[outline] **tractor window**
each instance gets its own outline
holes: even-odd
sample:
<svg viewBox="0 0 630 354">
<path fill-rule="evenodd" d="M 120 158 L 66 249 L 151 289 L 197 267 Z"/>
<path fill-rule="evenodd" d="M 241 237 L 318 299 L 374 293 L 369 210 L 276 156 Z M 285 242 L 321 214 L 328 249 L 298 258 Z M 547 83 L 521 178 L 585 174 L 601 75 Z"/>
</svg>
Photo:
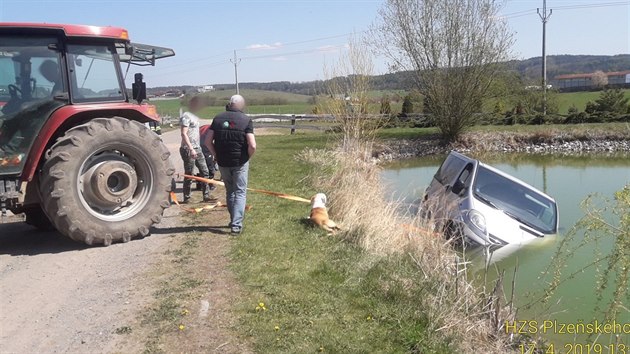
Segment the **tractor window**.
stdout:
<svg viewBox="0 0 630 354">
<path fill-rule="evenodd" d="M 70 83 L 73 93 L 73 100 L 77 102 L 116 101 L 124 100 L 123 92 L 119 78 L 119 74 L 116 68 L 113 51 L 110 47 L 103 45 L 68 45 L 68 63 L 70 75 Z"/>
<path fill-rule="evenodd" d="M 25 162 L 34 140 L 44 123 L 53 111 L 65 104 L 63 96 L 57 96 L 65 91 L 60 62 L 60 54 L 54 49 L 58 44 L 57 37 L 38 37 L 14 35 L 0 35 L 0 175 L 19 175 Z"/>
</svg>

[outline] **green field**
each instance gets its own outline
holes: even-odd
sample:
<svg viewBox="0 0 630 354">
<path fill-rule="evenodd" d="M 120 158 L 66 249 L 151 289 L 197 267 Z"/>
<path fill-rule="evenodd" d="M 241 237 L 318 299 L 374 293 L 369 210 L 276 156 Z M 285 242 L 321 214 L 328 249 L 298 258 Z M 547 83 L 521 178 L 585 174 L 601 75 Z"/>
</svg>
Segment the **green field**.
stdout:
<svg viewBox="0 0 630 354">
<path fill-rule="evenodd" d="M 312 96 L 291 93 L 287 92 L 258 90 L 244 89 L 240 90 L 240 94 L 247 99 L 262 100 L 266 98 L 279 98 L 284 99 L 291 103 L 307 103 Z M 227 103 L 229 99 L 234 93 L 233 91 L 223 90 L 218 90 L 200 94 L 202 96 L 214 97 Z"/>
<path fill-rule="evenodd" d="M 248 100 L 260 102 L 266 99 L 278 99 L 285 100 L 287 104 L 277 105 L 252 105 L 247 107 L 247 113 L 254 114 L 311 114 L 315 106 L 311 102 L 311 96 L 283 92 L 256 90 L 242 90 L 241 94 Z M 566 115 L 570 107 L 574 105 L 580 112 L 585 109 L 587 102 L 596 100 L 602 92 L 590 92 L 558 93 L 557 98 L 560 115 Z M 223 102 L 227 103 L 233 91 L 216 91 L 202 94 L 202 96 L 215 97 L 218 105 L 204 108 L 198 115 L 203 118 L 210 119 L 224 110 Z M 178 117 L 181 103 L 180 98 L 170 100 L 157 100 L 150 102 L 156 105 L 159 114 L 163 116 Z M 405 96 L 405 91 L 373 91 L 368 95 L 373 102 L 369 106 L 369 113 L 379 113 L 380 107 L 379 99 L 385 95 L 392 97 Z M 402 108 L 402 102 L 391 102 L 392 113 L 399 113 Z M 630 88 L 623 91 L 626 97 L 630 98 Z M 489 104 L 486 109 L 492 109 L 493 105 Z M 422 110 L 420 106 L 416 111 Z"/>
<path fill-rule="evenodd" d="M 308 114 L 312 113 L 313 106 L 307 102 L 312 98 L 309 96 L 283 92 L 256 90 L 242 90 L 240 93 L 248 100 L 260 102 L 266 99 L 277 99 L 286 101 L 286 104 L 279 105 L 275 104 L 267 105 L 251 105 L 247 107 L 247 113 L 254 114 Z M 224 105 L 228 102 L 231 95 L 235 93 L 231 91 L 214 91 L 209 93 L 200 94 L 200 96 L 212 97 L 217 99 L 216 105 L 205 108 L 197 114 L 202 118 L 211 119 L 217 114 L 225 110 Z M 181 99 L 172 99 L 170 100 L 154 100 L 151 103 L 157 106 L 158 113 L 162 116 L 178 117 L 181 104 Z"/>
<path fill-rule="evenodd" d="M 591 101 L 595 101 L 600 95 L 602 91 L 597 91 L 593 92 L 582 92 L 564 93 L 558 94 L 559 114 L 567 114 L 569 108 L 573 105 L 577 106 L 578 111 L 582 111 L 585 109 L 587 102 Z M 625 90 L 624 89 L 625 97 L 630 98 L 630 89 Z"/>
</svg>

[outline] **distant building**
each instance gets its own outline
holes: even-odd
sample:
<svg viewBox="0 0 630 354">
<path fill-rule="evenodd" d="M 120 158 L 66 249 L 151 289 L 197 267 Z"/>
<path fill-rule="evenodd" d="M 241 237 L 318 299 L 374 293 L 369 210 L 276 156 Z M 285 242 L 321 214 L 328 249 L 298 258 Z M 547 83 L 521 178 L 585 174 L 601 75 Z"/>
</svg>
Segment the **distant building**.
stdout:
<svg viewBox="0 0 630 354">
<path fill-rule="evenodd" d="M 561 90 L 565 89 L 566 90 L 589 89 L 594 87 L 592 80 L 594 73 L 588 73 L 584 74 L 577 74 L 559 75 L 554 78 L 555 86 Z M 613 86 L 621 86 L 630 85 L 630 70 L 625 71 L 613 72 L 605 73 L 608 78 L 608 85 Z"/>
<path fill-rule="evenodd" d="M 204 93 L 208 92 L 215 91 L 215 89 L 213 85 L 206 85 L 202 86 L 199 86 L 197 89 L 198 92 L 200 93 Z"/>
</svg>

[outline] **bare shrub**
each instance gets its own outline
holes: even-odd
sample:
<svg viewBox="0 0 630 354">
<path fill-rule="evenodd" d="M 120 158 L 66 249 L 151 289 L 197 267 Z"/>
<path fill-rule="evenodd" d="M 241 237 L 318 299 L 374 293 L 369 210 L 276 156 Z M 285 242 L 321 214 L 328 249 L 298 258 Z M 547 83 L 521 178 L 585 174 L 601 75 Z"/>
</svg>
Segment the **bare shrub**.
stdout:
<svg viewBox="0 0 630 354">
<path fill-rule="evenodd" d="M 599 71 L 594 72 L 591 77 L 592 85 L 596 87 L 597 88 L 602 88 L 608 85 L 608 77 L 603 71 L 599 70 Z"/>
<path fill-rule="evenodd" d="M 371 77 L 374 73 L 374 67 L 371 53 L 363 43 L 354 36 L 349 41 L 347 51 L 343 53 L 337 62 L 324 68 L 324 74 L 327 80 L 324 89 L 326 97 L 318 101 L 318 111 L 332 115 L 339 126 L 342 137 L 342 145 L 345 150 L 350 151 L 356 148 L 361 144 L 374 138 L 376 132 L 382 124 L 382 117 L 369 115 L 368 108 L 370 102 L 369 93 L 371 89 Z"/>
</svg>

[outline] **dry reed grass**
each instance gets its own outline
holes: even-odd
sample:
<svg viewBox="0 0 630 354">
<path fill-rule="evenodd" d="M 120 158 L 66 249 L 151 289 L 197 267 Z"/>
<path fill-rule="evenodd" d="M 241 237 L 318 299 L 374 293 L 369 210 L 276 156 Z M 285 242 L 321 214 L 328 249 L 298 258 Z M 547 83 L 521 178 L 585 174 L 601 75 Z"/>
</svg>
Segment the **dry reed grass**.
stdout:
<svg viewBox="0 0 630 354">
<path fill-rule="evenodd" d="M 503 353 L 511 350 L 503 328 L 504 321 L 513 319 L 512 303 L 502 294 L 503 287 L 499 282 L 491 291 L 476 289 L 466 277 L 466 263 L 443 237 L 432 232 L 434 221 L 402 215 L 399 203 L 393 202 L 386 196 L 380 176 L 381 168 L 371 160 L 371 143 L 353 143 L 354 151 L 341 147 L 333 151 L 323 151 L 306 150 L 300 154 L 300 158 L 318 167 L 312 178 L 315 187 L 328 195 L 330 215 L 346 230 L 340 236 L 364 249 L 368 257 L 410 257 L 419 269 L 415 278 L 406 280 L 413 286 L 422 287 L 426 296 L 418 299 L 418 304 L 429 320 L 429 328 L 432 332 L 445 338 L 457 338 L 458 350 L 465 352 Z"/>
</svg>

